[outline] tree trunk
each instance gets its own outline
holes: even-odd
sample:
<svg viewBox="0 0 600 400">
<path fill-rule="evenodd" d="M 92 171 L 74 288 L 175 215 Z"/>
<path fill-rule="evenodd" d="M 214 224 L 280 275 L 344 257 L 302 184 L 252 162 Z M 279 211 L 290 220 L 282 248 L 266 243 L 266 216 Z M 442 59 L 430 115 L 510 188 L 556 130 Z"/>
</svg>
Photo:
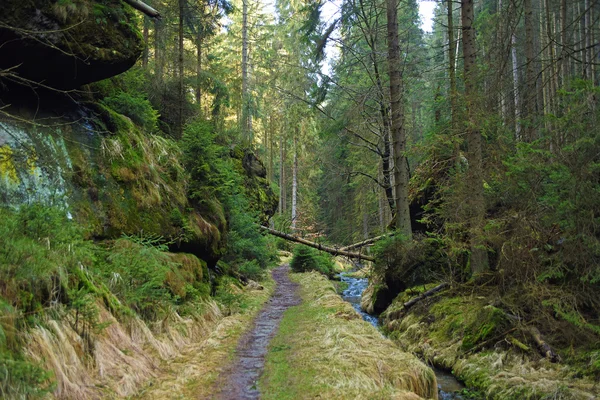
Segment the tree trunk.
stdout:
<svg viewBox="0 0 600 400">
<path fill-rule="evenodd" d="M 402 103 L 402 83 L 401 62 L 399 45 L 397 13 L 397 0 L 386 0 L 388 55 L 390 83 L 391 129 L 391 136 L 393 140 L 394 152 L 394 167 L 396 211 L 396 228 L 408 239 L 412 239 L 412 232 L 408 199 L 408 174 L 407 161 L 405 155 L 405 148 L 406 138 L 404 128 L 404 119 Z"/>
<path fill-rule="evenodd" d="M 562 0 L 560 6 L 561 32 L 561 70 L 562 84 L 563 88 L 566 88 L 569 77 L 568 76 L 568 62 L 569 58 L 567 42 L 567 0 Z"/>
<path fill-rule="evenodd" d="M 279 184 L 280 188 L 279 201 L 279 215 L 282 216 L 286 209 L 286 197 L 285 184 L 286 186 L 285 179 L 285 144 L 282 131 L 280 134 L 280 141 L 279 145 L 280 149 L 280 178 Z"/>
<path fill-rule="evenodd" d="M 535 71 L 535 55 L 534 20 L 532 0 L 523 0 L 524 8 L 525 38 L 526 76 L 526 92 L 523 99 L 524 103 L 524 112 L 526 120 L 526 126 L 524 132 L 523 139 L 528 142 L 535 140 L 537 135 L 535 127 L 536 121 L 536 117 L 537 77 Z"/>
<path fill-rule="evenodd" d="M 475 117 L 476 81 L 477 77 L 476 68 L 476 52 L 475 33 L 473 27 L 474 17 L 473 0 L 461 0 L 461 13 L 463 40 L 464 73 L 465 89 L 466 133 L 468 149 L 467 153 L 468 165 L 466 182 L 469 193 L 466 193 L 469 212 L 468 224 L 470 232 L 470 247 L 471 251 L 470 266 L 473 274 L 478 274 L 488 270 L 488 258 L 483 239 L 483 228 L 485 220 L 485 208 L 482 173 L 482 139 L 481 134 L 477 127 L 478 122 Z"/>
<path fill-rule="evenodd" d="M 521 134 L 520 111 L 520 97 L 519 88 L 518 69 L 518 65 L 516 45 L 516 37 L 513 32 L 511 42 L 512 43 L 511 50 L 512 59 L 513 85 L 513 94 L 514 106 L 515 136 L 517 141 L 521 140 Z"/>
<path fill-rule="evenodd" d="M 196 42 L 197 55 L 196 74 L 196 102 L 198 110 L 202 113 L 202 87 L 201 83 L 202 67 L 202 57 L 203 35 L 203 30 L 199 23 L 199 25 L 197 29 Z"/>
<path fill-rule="evenodd" d="M 159 20 L 155 20 L 154 25 L 154 39 L 155 53 L 154 57 L 155 65 L 155 77 L 158 82 L 162 82 L 163 78 L 164 70 L 164 59 L 163 34 L 163 22 Z"/>
<path fill-rule="evenodd" d="M 241 121 L 243 138 L 248 144 L 252 143 L 252 137 L 250 117 L 249 91 L 248 86 L 248 11 L 248 0 L 242 0 L 242 77 L 242 116 Z"/>
<path fill-rule="evenodd" d="M 586 70 L 585 79 L 592 80 L 593 78 L 593 53 L 591 43 L 591 32 L 592 28 L 591 21 L 592 21 L 591 16 L 592 9 L 590 7 L 590 0 L 585 0 L 584 3 L 584 34 L 585 50 Z"/>
<path fill-rule="evenodd" d="M 358 253 L 351 252 L 331 247 L 324 246 L 319 243 L 312 242 L 305 239 L 301 238 L 282 232 L 264 226 L 260 226 L 261 229 L 271 234 L 293 242 L 304 244 L 311 247 L 315 248 L 319 250 L 327 252 L 335 256 L 343 256 L 351 258 L 356 258 L 368 261 L 374 261 L 376 260 L 372 257 Z"/>
<path fill-rule="evenodd" d="M 142 56 L 142 66 L 145 70 L 147 68 L 149 59 L 149 28 L 150 22 L 148 17 L 144 15 L 143 20 L 143 34 L 144 48 Z"/>
<path fill-rule="evenodd" d="M 456 126 L 455 124 L 457 116 L 457 107 L 456 102 L 457 88 L 456 81 L 455 58 L 454 47 L 455 45 L 454 32 L 452 0 L 447 0 L 447 20 L 448 28 L 447 26 L 448 44 L 448 71 L 450 84 L 449 91 L 451 114 L 451 126 L 454 131 Z"/>
<path fill-rule="evenodd" d="M 178 67 L 179 89 L 179 101 L 178 132 L 178 138 L 181 138 L 183 135 L 183 113 L 185 100 L 184 81 L 184 20 L 185 4 L 185 0 L 179 0 L 179 27 L 178 31 L 179 47 Z"/>
<path fill-rule="evenodd" d="M 151 18 L 159 19 L 162 17 L 161 16 L 158 11 L 144 3 L 138 0 L 124 0 L 124 2 Z"/>
<path fill-rule="evenodd" d="M 294 139 L 294 153 L 293 160 L 292 183 L 292 198 L 291 221 L 291 227 L 294 231 L 296 229 L 297 217 L 297 203 L 298 181 L 298 153 L 297 149 L 298 145 L 297 143 L 298 129 L 296 128 Z"/>
</svg>

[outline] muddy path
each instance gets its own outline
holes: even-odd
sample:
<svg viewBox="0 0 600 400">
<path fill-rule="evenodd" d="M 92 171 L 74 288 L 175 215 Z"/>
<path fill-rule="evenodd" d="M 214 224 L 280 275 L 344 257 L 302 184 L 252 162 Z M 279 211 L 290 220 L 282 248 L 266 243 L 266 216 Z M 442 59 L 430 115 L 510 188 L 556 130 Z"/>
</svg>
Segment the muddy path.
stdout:
<svg viewBox="0 0 600 400">
<path fill-rule="evenodd" d="M 220 391 L 215 398 L 225 400 L 236 399 L 259 399 L 260 395 L 256 385 L 263 370 L 268 345 L 277 330 L 284 313 L 288 308 L 299 304 L 301 300 L 296 290 L 298 285 L 289 280 L 289 264 L 284 264 L 271 272 L 276 285 L 273 296 L 265 305 L 254 320 L 252 328 L 241 338 L 236 350 L 236 358 L 232 364 L 218 380 L 217 385 Z"/>
</svg>

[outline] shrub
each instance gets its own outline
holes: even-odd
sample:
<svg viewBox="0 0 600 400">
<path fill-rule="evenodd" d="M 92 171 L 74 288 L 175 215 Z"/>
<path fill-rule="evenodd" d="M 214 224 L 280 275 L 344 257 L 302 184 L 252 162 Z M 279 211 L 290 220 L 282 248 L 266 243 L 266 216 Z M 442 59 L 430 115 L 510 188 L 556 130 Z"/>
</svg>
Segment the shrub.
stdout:
<svg viewBox="0 0 600 400">
<path fill-rule="evenodd" d="M 331 256 L 320 252 L 312 248 L 303 245 L 299 245 L 294 248 L 293 257 L 290 263 L 291 269 L 295 272 L 301 272 L 316 271 L 330 278 L 332 278 L 335 272 L 334 269 L 334 263 Z"/>
</svg>

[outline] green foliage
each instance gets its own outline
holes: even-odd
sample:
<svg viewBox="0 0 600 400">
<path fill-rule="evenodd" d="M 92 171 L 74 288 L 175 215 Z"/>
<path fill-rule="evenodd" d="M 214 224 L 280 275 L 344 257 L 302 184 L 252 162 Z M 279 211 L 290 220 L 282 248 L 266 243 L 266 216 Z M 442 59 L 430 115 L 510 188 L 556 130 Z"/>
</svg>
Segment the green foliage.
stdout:
<svg viewBox="0 0 600 400">
<path fill-rule="evenodd" d="M 104 275 L 109 279 L 109 287 L 116 296 L 124 301 L 126 305 L 136 311 L 139 315 L 148 320 L 154 320 L 164 314 L 173 295 L 164 284 L 168 273 L 174 269 L 174 264 L 169 260 L 164 252 L 167 248 L 157 240 L 146 238 L 127 237 L 117 240 L 110 250 Z"/>
<path fill-rule="evenodd" d="M 148 80 L 143 70 L 138 68 L 133 68 L 125 73 L 109 79 L 94 83 L 92 89 L 100 103 L 111 110 L 129 117 L 134 123 L 143 128 L 146 133 L 152 133 L 157 130 L 158 124 L 159 113 L 151 104 L 147 97 Z"/>
<path fill-rule="evenodd" d="M 53 388 L 51 374 L 38 366 L 23 359 L 20 355 L 2 350 L 1 342 L 0 344 L 0 397 L 7 399 L 28 398 L 44 398 Z"/>
<path fill-rule="evenodd" d="M 128 117 L 135 123 L 144 129 L 148 133 L 154 132 L 157 129 L 158 113 L 151 105 L 149 101 L 142 95 L 138 94 L 133 95 L 128 92 L 121 92 L 113 96 L 107 97 L 102 100 L 103 104 Z"/>
<path fill-rule="evenodd" d="M 293 257 L 290 263 L 292 271 L 297 272 L 303 272 L 316 271 L 330 278 L 334 276 L 335 272 L 333 259 L 329 254 L 321 252 L 308 246 L 298 245 L 294 248 Z"/>
<path fill-rule="evenodd" d="M 228 225 L 228 231 L 226 237 L 227 250 L 222 260 L 232 265 L 240 267 L 239 272 L 243 275 L 249 274 L 256 278 L 260 275 L 255 267 L 258 266 L 264 270 L 270 261 L 275 258 L 275 250 L 258 228 L 259 219 L 257 213 L 251 210 L 248 197 L 243 188 L 244 180 L 250 179 L 241 175 L 244 171 L 236 167 L 228 149 L 218 143 L 214 128 L 210 123 L 198 120 L 186 126 L 182 143 L 184 154 L 184 162 L 191 176 L 190 193 L 189 197 L 195 201 L 201 209 L 209 207 L 217 201 L 225 212 Z M 248 261 L 255 261 L 255 264 L 248 265 Z"/>
</svg>

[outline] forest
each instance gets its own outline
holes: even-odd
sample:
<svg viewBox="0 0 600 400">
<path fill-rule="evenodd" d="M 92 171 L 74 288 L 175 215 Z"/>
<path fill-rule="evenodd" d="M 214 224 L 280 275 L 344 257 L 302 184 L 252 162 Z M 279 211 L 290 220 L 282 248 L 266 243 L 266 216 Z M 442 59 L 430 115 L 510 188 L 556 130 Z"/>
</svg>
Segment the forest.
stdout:
<svg viewBox="0 0 600 400">
<path fill-rule="evenodd" d="M 343 399 L 593 399 L 600 398 L 600 1 L 591 0 L 436 0 L 430 28 L 414 0 L 5 0 L 0 18 L 0 397 L 10 399 L 186 398 Z M 244 357 L 261 360 L 257 368 L 245 370 Z M 459 388 L 451 390 L 441 384 L 446 374 Z"/>
</svg>

